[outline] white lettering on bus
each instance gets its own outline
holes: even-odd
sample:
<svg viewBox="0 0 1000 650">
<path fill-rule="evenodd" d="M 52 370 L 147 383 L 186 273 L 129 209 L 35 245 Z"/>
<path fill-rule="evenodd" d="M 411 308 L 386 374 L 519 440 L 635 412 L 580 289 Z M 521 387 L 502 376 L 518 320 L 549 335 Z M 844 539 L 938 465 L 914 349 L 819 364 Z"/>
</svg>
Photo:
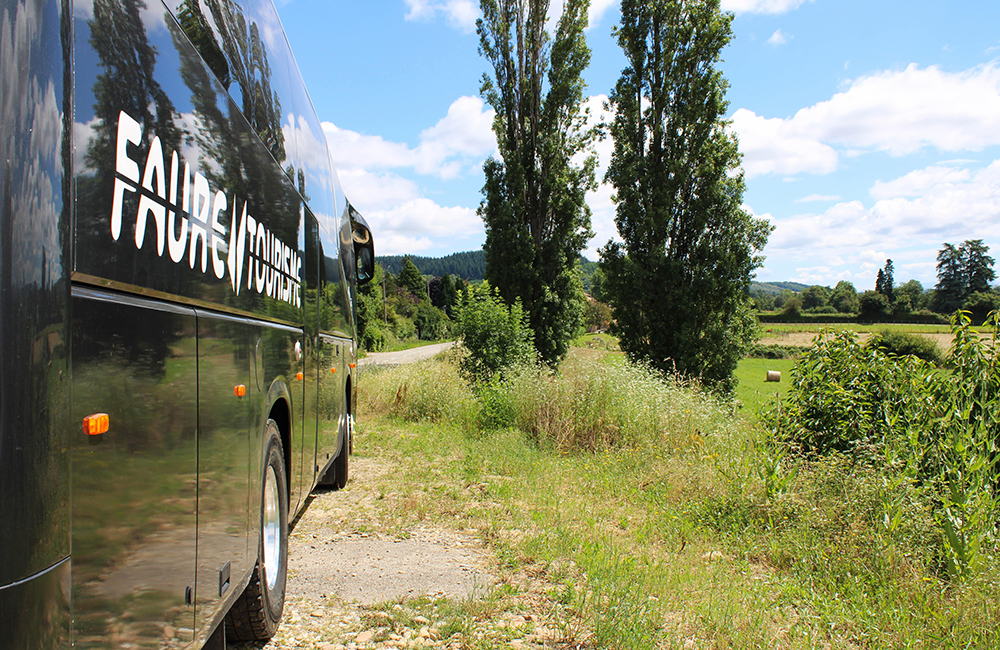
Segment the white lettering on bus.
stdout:
<svg viewBox="0 0 1000 650">
<path fill-rule="evenodd" d="M 207 274 L 210 260 L 213 274 L 219 279 L 229 278 L 232 289 L 239 296 L 246 275 L 246 288 L 300 308 L 301 260 L 298 251 L 288 246 L 262 223 L 248 213 L 248 203 L 244 200 L 241 208 L 237 197 L 231 198 L 222 188 L 213 192 L 208 180 L 201 172 L 193 172 L 187 161 L 180 175 L 180 159 L 176 151 L 170 151 L 169 186 L 166 161 L 161 140 L 155 135 L 149 146 L 140 183 L 139 163 L 128 156 L 128 145 L 141 146 L 144 131 L 138 122 L 122 110 L 119 115 L 116 149 L 116 176 L 114 180 L 110 228 L 113 240 L 118 241 L 121 237 L 125 193 L 139 193 L 139 201 L 135 216 L 134 244 L 141 251 L 148 240 L 155 239 L 156 253 L 162 258 L 165 247 L 172 262 L 181 263 L 187 250 L 189 267 L 194 270 L 200 253 L 200 273 Z M 229 221 L 229 241 L 225 240 L 227 214 L 231 214 Z M 181 189 L 181 205 L 177 203 L 179 182 Z"/>
</svg>

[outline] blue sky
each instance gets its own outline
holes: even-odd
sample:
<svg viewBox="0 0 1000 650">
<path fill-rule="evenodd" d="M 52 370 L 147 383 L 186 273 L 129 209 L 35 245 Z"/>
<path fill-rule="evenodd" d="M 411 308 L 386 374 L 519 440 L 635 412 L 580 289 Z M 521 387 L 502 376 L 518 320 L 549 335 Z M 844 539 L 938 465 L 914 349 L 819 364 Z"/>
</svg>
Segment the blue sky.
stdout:
<svg viewBox="0 0 1000 650">
<path fill-rule="evenodd" d="M 929 288 L 935 283 L 936 253 L 944 243 L 983 238 L 1000 260 L 1000 1 L 947 2 L 879 0 L 723 0 L 723 8 L 735 12 L 733 41 L 724 53 L 723 70 L 730 83 L 728 115 L 740 140 L 746 179 L 745 208 L 775 224 L 757 279 L 831 285 L 849 279 L 860 289 L 873 288 L 876 272 L 891 257 L 899 283 L 915 277 Z M 345 193 L 375 229 L 377 253 L 439 256 L 480 247 L 485 235 L 475 211 L 481 200 L 482 162 L 495 151 L 491 112 L 478 93 L 486 62 L 479 57 L 474 24 L 479 4 L 470 0 L 277 0 L 278 11 L 324 129 Z M 625 63 L 610 33 L 619 18 L 616 0 L 593 0 L 587 39 L 594 55 L 586 76 L 590 107 L 598 111 Z M 597 260 L 597 249 L 615 235 L 610 187 L 603 186 L 589 197 L 596 235 L 584 255 Z M 602 175 L 612 147 L 609 141 L 597 146 Z"/>
</svg>

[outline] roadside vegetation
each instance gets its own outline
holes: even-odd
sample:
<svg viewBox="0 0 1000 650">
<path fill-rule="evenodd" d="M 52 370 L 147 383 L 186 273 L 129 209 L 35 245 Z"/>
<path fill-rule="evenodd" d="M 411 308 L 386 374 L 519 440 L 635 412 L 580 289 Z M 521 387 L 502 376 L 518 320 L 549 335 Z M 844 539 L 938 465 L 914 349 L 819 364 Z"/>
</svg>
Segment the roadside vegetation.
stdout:
<svg viewBox="0 0 1000 650">
<path fill-rule="evenodd" d="M 848 334 L 826 333 L 773 388 L 786 390 L 782 404 L 762 399 L 763 421 L 697 386 L 625 361 L 620 353 L 577 348 L 556 374 L 523 364 L 498 379 L 477 383 L 462 376 L 462 353 L 365 376 L 361 436 L 372 452 L 398 458 L 402 497 L 413 516 L 474 528 L 510 572 L 528 567 L 551 585 L 530 613 L 554 623 L 564 641 L 613 648 L 692 647 L 993 647 L 1000 611 L 995 460 L 1000 363 L 993 346 L 973 334 L 966 319 L 955 323 L 955 345 L 942 367 L 860 343 Z M 495 608 L 501 608 L 523 588 L 511 582 L 490 593 Z M 494 615 L 465 607 L 466 618 Z"/>
</svg>

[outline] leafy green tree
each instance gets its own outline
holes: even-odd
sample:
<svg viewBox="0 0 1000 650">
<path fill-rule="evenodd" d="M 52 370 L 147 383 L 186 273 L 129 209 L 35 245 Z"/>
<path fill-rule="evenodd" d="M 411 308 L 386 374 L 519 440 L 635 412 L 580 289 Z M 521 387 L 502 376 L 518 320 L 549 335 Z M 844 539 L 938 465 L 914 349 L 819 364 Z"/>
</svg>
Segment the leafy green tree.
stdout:
<svg viewBox="0 0 1000 650">
<path fill-rule="evenodd" d="M 431 305 L 425 300 L 418 305 L 413 320 L 419 340 L 437 340 L 442 339 L 446 336 L 448 328 L 447 321 L 447 317 L 443 311 Z"/>
<path fill-rule="evenodd" d="M 457 312 L 457 319 L 461 340 L 468 353 L 461 361 L 461 369 L 467 378 L 478 383 L 488 382 L 492 378 L 520 365 L 531 363 L 534 359 L 533 335 L 519 300 L 510 306 L 506 305 L 499 291 L 485 282 L 470 286 L 463 294 Z"/>
<path fill-rule="evenodd" d="M 937 268 L 938 282 L 935 295 L 934 310 L 943 313 L 950 313 L 959 308 L 973 293 L 990 291 L 990 283 L 997 279 L 993 267 L 995 259 L 988 255 L 989 249 L 981 239 L 967 240 L 958 246 L 946 243 L 937 256 Z"/>
<path fill-rule="evenodd" d="M 427 287 L 419 270 L 408 255 L 404 261 L 398 280 L 398 284 L 403 287 L 413 295 L 419 299 L 425 298 L 427 294 Z"/>
<path fill-rule="evenodd" d="M 859 320 L 866 322 L 876 322 L 884 319 L 891 314 L 890 304 L 886 296 L 876 291 L 865 291 L 859 298 Z"/>
<path fill-rule="evenodd" d="M 963 310 L 970 312 L 972 322 L 978 325 L 985 322 L 990 312 L 1000 308 L 1000 295 L 990 291 L 978 291 L 971 294 L 965 301 L 962 306 Z"/>
<path fill-rule="evenodd" d="M 967 293 L 970 295 L 977 292 L 988 292 L 992 283 L 997 278 L 993 267 L 995 259 L 988 255 L 989 249 L 984 243 L 982 239 L 964 241 L 960 248 L 966 281 Z"/>
<path fill-rule="evenodd" d="M 611 308 L 606 304 L 597 300 L 588 300 L 585 313 L 585 325 L 588 331 L 597 331 L 606 329 L 610 323 L 611 317 Z"/>
<path fill-rule="evenodd" d="M 964 273 L 962 255 L 959 248 L 946 242 L 937 255 L 937 280 L 934 310 L 943 313 L 950 313 L 958 309 L 964 300 L 966 292 L 966 284 Z"/>
<path fill-rule="evenodd" d="M 801 294 L 802 307 L 807 311 L 827 306 L 830 295 L 830 288 L 819 285 L 813 285 L 803 291 Z"/>
<path fill-rule="evenodd" d="M 591 275 L 591 297 L 598 301 L 602 302 L 606 300 L 604 293 L 605 276 L 603 271 L 599 268 Z"/>
<path fill-rule="evenodd" d="M 902 306 L 905 305 L 908 311 L 916 311 L 922 308 L 926 307 L 926 298 L 923 286 L 919 281 L 912 279 L 911 280 L 899 286 L 895 290 L 895 302 Z"/>
<path fill-rule="evenodd" d="M 626 57 L 626 66 L 607 103 L 614 116 L 610 129 L 615 148 L 605 179 L 616 188 L 616 225 L 623 242 L 610 241 L 601 251 L 606 295 L 611 302 L 621 345 L 632 359 L 644 359 L 663 371 L 675 370 L 726 390 L 733 386 L 732 372 L 755 335 L 755 320 L 748 303 L 751 274 L 763 261 L 760 255 L 771 229 L 766 221 L 752 217 L 741 205 L 745 185 L 736 138 L 726 127 L 726 80 L 716 67 L 731 36 L 732 15 L 720 12 L 719 1 L 622 0 L 617 40 Z"/>
<path fill-rule="evenodd" d="M 776 299 L 775 295 L 761 290 L 757 289 L 755 290 L 751 290 L 750 295 L 754 308 L 759 311 L 772 311 L 775 307 L 775 303 Z"/>
<path fill-rule="evenodd" d="M 582 108 L 584 85 L 582 73 L 591 60 L 584 34 L 590 0 L 566 0 L 554 36 L 546 31 L 548 0 L 481 0 L 482 18 L 476 22 L 481 53 L 492 67 L 493 76 L 484 75 L 481 93 L 496 112 L 493 126 L 501 159 L 489 158 L 485 164 L 484 199 L 478 211 L 485 224 L 486 276 L 509 304 L 520 298 L 532 326 L 535 347 L 546 364 L 555 365 L 567 354 L 569 343 L 581 323 L 584 303 L 580 281 L 574 267 L 590 236 L 590 210 L 585 201 L 586 191 L 595 188 L 595 157 L 589 154 L 597 131 L 586 127 Z"/>
<path fill-rule="evenodd" d="M 857 313 L 859 307 L 857 291 L 853 283 L 846 281 L 839 281 L 833 290 L 829 302 L 839 313 Z"/>
<path fill-rule="evenodd" d="M 367 351 L 377 351 L 383 349 L 386 343 L 384 316 L 386 312 L 386 308 L 383 298 L 383 281 L 385 272 L 381 264 L 375 263 L 373 280 L 358 288 L 358 306 L 357 333 L 360 346 Z"/>
<path fill-rule="evenodd" d="M 887 259 L 884 269 L 879 270 L 875 286 L 875 291 L 885 296 L 891 305 L 893 299 L 894 283 L 894 269 L 892 259 Z"/>
</svg>

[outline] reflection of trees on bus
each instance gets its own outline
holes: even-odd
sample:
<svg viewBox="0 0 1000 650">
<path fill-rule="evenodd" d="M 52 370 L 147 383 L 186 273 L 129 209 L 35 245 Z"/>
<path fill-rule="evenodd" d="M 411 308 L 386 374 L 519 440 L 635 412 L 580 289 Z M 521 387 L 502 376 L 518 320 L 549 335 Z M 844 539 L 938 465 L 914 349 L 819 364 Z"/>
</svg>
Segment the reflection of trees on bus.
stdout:
<svg viewBox="0 0 1000 650">
<path fill-rule="evenodd" d="M 117 135 L 119 112 L 124 111 L 144 125 L 142 149 L 147 151 L 153 137 L 159 137 L 165 151 L 178 150 L 184 133 L 176 124 L 174 107 L 167 94 L 154 77 L 157 51 L 149 40 L 139 12 L 147 6 L 140 0 L 93 0 L 93 17 L 89 22 L 90 44 L 99 55 L 102 71 L 93 87 L 95 122 L 93 133 L 85 154 L 86 171 L 78 176 L 77 236 L 79 241 L 97 242 L 107 240 L 115 174 Z M 151 330 L 130 329 L 113 320 L 107 323 L 109 335 L 120 341 L 122 353 L 151 370 L 161 373 L 174 333 L 156 326 Z M 131 246 L 118 246 L 114 253 L 78 247 L 78 266 L 84 266 L 97 276 L 120 277 L 124 268 L 127 274 L 144 280 L 148 270 L 139 264 L 140 251 Z M 161 282 L 184 294 L 185 274 L 180 265 L 164 265 Z M 133 194 L 125 200 L 124 214 L 135 214 L 138 198 Z M 121 237 L 133 237 L 129 221 L 125 218 Z"/>
</svg>

